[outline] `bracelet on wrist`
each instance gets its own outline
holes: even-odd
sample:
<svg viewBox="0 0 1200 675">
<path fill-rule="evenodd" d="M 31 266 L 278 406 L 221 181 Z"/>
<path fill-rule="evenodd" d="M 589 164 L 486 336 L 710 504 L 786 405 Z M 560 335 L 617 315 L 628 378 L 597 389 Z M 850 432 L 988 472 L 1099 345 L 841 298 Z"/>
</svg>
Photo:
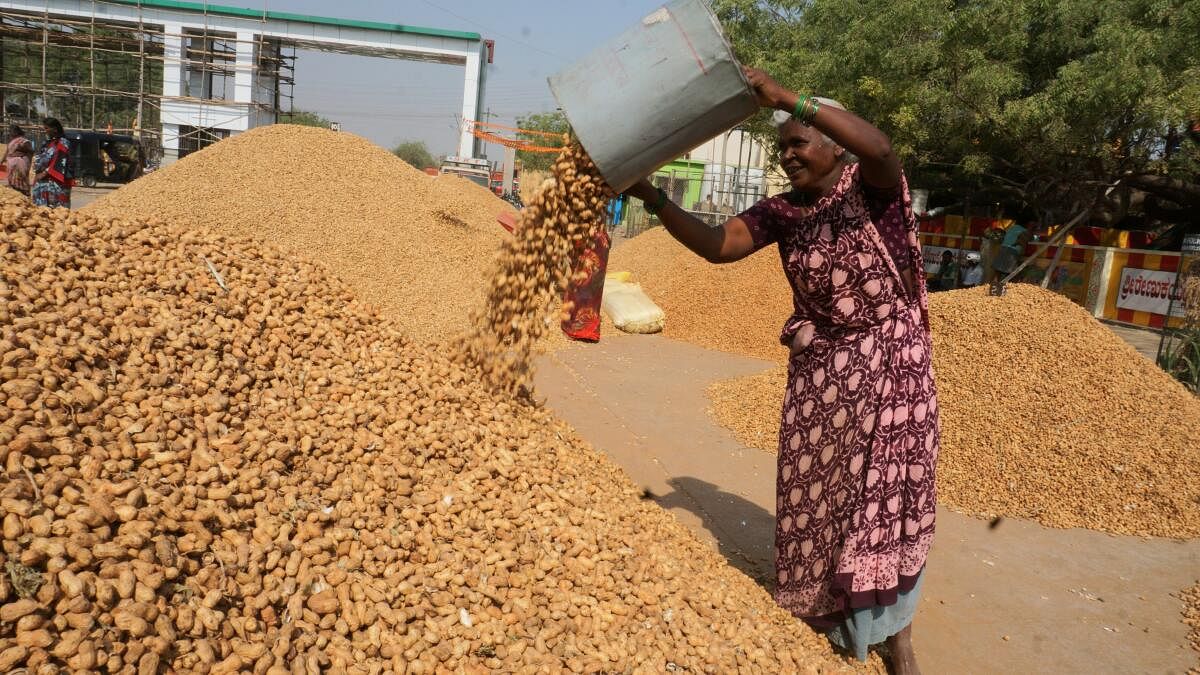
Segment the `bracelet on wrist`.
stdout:
<svg viewBox="0 0 1200 675">
<path fill-rule="evenodd" d="M 792 111 L 793 117 L 799 121 L 804 121 L 804 112 L 807 102 L 810 97 L 807 95 L 800 95 L 797 99 Z"/>
<path fill-rule="evenodd" d="M 793 110 L 793 116 L 798 120 L 807 125 L 811 125 L 814 118 L 820 105 L 819 101 L 815 97 L 808 95 L 804 95 L 798 98 Z"/>
<path fill-rule="evenodd" d="M 657 196 L 654 204 L 651 204 L 648 200 L 643 202 L 645 210 L 652 215 L 657 215 L 666 204 L 668 200 L 668 197 L 665 191 L 660 187 L 656 188 Z"/>
</svg>

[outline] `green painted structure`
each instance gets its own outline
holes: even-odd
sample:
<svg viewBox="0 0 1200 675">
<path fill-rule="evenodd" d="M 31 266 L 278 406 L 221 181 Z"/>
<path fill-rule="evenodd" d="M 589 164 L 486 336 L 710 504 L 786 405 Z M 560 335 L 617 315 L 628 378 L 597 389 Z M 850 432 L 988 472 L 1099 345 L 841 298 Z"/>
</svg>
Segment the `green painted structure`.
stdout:
<svg viewBox="0 0 1200 675">
<path fill-rule="evenodd" d="M 705 171 L 705 163 L 701 161 L 684 159 L 677 159 L 665 165 L 654 173 L 652 181 L 655 185 L 667 191 L 670 200 L 687 209 L 691 209 L 702 197 L 701 192 Z"/>
</svg>

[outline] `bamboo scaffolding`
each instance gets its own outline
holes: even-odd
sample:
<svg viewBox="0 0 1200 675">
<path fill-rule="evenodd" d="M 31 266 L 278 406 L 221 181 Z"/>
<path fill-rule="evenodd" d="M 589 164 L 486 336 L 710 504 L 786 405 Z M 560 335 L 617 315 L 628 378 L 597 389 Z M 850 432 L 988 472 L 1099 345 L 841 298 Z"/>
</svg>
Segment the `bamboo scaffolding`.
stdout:
<svg viewBox="0 0 1200 675">
<path fill-rule="evenodd" d="M 295 44 L 256 33 L 252 40 L 239 40 L 236 33 L 210 28 L 206 7 L 203 27 L 175 33 L 166 31 L 162 25 L 147 24 L 140 13 L 136 22 L 105 19 L 97 8 L 114 3 L 93 0 L 91 13 L 87 18 L 51 17 L 48 6 L 41 12 L 0 11 L 0 56 L 16 56 L 10 64 L 0 57 L 0 101 L 8 101 L 9 95 L 24 97 L 24 113 L 13 115 L 6 106 L 2 112 L 5 120 L 37 124 L 34 102 L 53 114 L 69 103 L 76 113 L 59 113 L 70 126 L 95 129 L 100 126 L 151 138 L 163 135 L 146 122 L 147 111 L 160 115 L 164 103 L 181 102 L 203 107 L 229 105 L 234 79 L 241 73 L 251 73 L 257 86 L 259 78 L 272 80 L 270 100 L 235 104 L 246 111 L 240 117 L 259 112 L 277 115 L 291 110 L 295 81 Z M 198 74 L 208 85 L 207 96 L 163 96 L 160 91 L 146 91 L 161 86 L 160 67 L 184 64 L 190 77 Z M 131 65 L 110 59 L 136 58 L 137 86 L 112 87 L 110 67 L 127 68 Z M 127 127 L 120 112 L 113 119 L 113 104 L 118 101 L 137 101 L 133 118 Z M 4 74 L 29 72 L 31 51 L 37 51 L 41 66 L 30 82 Z M 52 72 L 67 63 L 87 63 L 86 85 L 79 85 L 79 71 Z M 166 57 L 166 43 L 169 38 L 182 39 L 184 50 L 179 57 Z M 254 57 L 249 64 L 237 64 L 238 49 L 246 43 L 254 45 Z M 178 135 L 182 138 L 217 137 L 202 128 Z M 87 99 L 76 108 L 74 102 L 82 96 Z M 50 68 L 52 52 L 55 58 L 55 69 Z"/>
</svg>

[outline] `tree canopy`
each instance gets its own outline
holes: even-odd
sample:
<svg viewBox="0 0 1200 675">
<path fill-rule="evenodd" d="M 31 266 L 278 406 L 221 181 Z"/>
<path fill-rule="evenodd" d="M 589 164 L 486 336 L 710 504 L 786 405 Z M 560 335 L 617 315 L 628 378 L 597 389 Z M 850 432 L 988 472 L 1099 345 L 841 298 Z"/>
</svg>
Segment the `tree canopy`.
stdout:
<svg viewBox="0 0 1200 675">
<path fill-rule="evenodd" d="M 411 140 L 402 143 L 393 149 L 393 154 L 418 169 L 434 168 L 439 166 L 428 149 L 425 143 L 421 141 Z"/>
<path fill-rule="evenodd" d="M 330 129 L 332 121 L 315 112 L 299 110 L 294 110 L 290 112 L 280 113 L 278 116 L 278 122 L 284 124 L 292 124 Z"/>
<path fill-rule="evenodd" d="M 530 113 L 516 118 L 516 126 L 521 129 L 556 133 L 561 134 L 569 131 L 570 126 L 564 113 L 560 111 Z M 537 152 L 517 151 L 517 158 L 523 170 L 529 170 L 548 171 L 557 155 L 547 152 Z M 531 142 L 536 145 L 551 146 L 560 144 L 547 137 L 534 134 L 526 134 L 518 132 L 517 137 Z"/>
<path fill-rule="evenodd" d="M 791 89 L 833 97 L 889 134 L 915 186 L 928 187 L 948 200 L 973 195 L 977 203 L 1001 203 L 1009 214 L 1062 220 L 1094 204 L 1093 222 L 1200 223 L 1200 128 L 1200 53 L 1195 46 L 1200 30 L 1200 4 L 1194 0 L 761 0 L 716 0 L 715 7 L 742 61 L 763 68 Z M 757 133 L 770 133 L 765 114 L 749 124 Z M 1096 201 L 1119 178 L 1123 183 L 1107 200 Z"/>
</svg>

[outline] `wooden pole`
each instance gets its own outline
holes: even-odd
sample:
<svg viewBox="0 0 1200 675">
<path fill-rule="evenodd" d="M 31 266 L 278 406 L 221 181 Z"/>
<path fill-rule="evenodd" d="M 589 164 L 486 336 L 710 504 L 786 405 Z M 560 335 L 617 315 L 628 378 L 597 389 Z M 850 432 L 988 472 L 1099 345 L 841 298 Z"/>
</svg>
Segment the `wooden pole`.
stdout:
<svg viewBox="0 0 1200 675">
<path fill-rule="evenodd" d="M 144 91 L 145 69 L 145 56 L 144 39 L 145 41 L 143 18 L 140 3 L 139 4 L 138 31 L 139 65 L 138 82 L 138 97 L 136 111 L 135 128 L 139 130 L 144 129 Z M 136 135 L 140 137 L 140 132 Z"/>
<path fill-rule="evenodd" d="M 1063 240 L 1064 243 L 1058 246 L 1055 253 L 1044 274 L 1040 284 L 1041 288 L 1047 289 L 1052 278 L 1055 270 L 1060 263 L 1065 246 L 1065 236 Z"/>
<path fill-rule="evenodd" d="M 1051 246 L 1065 241 L 1066 237 L 1075 227 L 1079 225 L 1092 210 L 1094 202 L 1084 208 L 1036 251 L 1034 255 L 1028 258 L 1011 273 L 1004 277 L 999 283 L 1002 285 L 1014 278 Z M 1107 198 L 1120 184 L 1122 180 L 1118 179 L 1107 188 L 1101 199 Z"/>
<path fill-rule="evenodd" d="M 43 16 L 42 45 L 42 54 L 41 75 L 43 104 L 45 109 L 46 115 L 50 117 L 51 113 L 46 85 L 47 65 L 48 25 L 48 5 Z"/>
<path fill-rule="evenodd" d="M 96 90 L 95 67 L 94 59 L 95 33 L 96 28 L 95 21 L 95 2 L 93 0 L 90 31 L 89 34 L 89 61 L 90 83 L 91 107 L 91 115 L 90 128 L 94 131 L 96 128 Z"/>
</svg>

